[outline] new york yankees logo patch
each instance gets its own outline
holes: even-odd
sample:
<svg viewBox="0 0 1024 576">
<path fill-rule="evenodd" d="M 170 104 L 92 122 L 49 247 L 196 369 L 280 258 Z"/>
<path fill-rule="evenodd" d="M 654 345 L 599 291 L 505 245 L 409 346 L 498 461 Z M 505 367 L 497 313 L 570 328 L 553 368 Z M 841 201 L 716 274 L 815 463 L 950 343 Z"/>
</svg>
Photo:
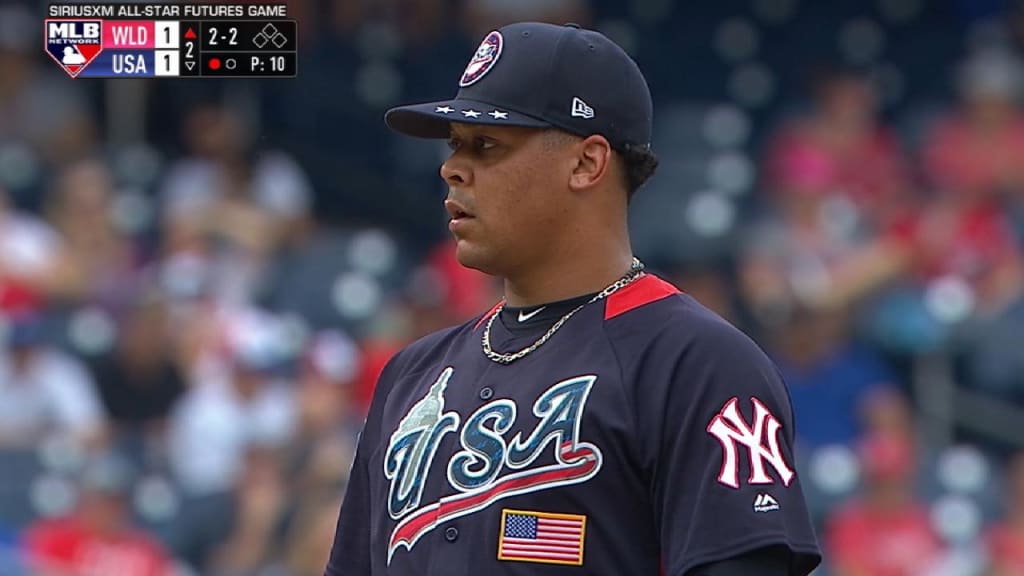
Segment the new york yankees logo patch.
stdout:
<svg viewBox="0 0 1024 576">
<path fill-rule="evenodd" d="M 775 483 L 774 478 L 768 474 L 766 464 L 772 468 L 784 485 L 788 487 L 795 475 L 780 448 L 779 434 L 782 430 L 782 425 L 779 421 L 761 401 L 754 397 L 749 398 L 754 408 L 753 422 L 748 424 L 739 410 L 739 399 L 733 396 L 712 419 L 707 427 L 707 432 L 720 442 L 723 452 L 722 466 L 718 479 L 720 483 L 735 489 L 740 488 L 739 471 L 740 466 L 739 457 L 740 447 L 745 448 L 749 462 L 750 476 L 747 480 L 748 484 L 764 485 Z"/>
</svg>

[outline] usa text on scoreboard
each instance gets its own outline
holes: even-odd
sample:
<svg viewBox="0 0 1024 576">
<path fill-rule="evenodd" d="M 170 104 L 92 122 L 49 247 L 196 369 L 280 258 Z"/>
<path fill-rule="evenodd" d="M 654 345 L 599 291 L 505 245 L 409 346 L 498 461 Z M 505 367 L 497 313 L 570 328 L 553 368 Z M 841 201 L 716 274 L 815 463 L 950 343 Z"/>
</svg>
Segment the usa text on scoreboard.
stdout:
<svg viewBox="0 0 1024 576">
<path fill-rule="evenodd" d="M 297 73 L 297 21 L 287 18 L 287 4 L 50 4 L 44 24 L 44 49 L 72 78 L 193 77 L 294 77 Z"/>
</svg>

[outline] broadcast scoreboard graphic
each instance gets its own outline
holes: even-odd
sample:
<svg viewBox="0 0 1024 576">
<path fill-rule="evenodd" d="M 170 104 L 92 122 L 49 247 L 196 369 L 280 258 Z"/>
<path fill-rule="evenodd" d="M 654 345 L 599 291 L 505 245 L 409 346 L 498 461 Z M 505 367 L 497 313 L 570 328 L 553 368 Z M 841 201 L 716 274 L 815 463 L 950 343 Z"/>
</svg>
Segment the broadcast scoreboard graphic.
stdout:
<svg viewBox="0 0 1024 576">
<path fill-rule="evenodd" d="M 59 3 L 49 5 L 44 23 L 44 50 L 73 78 L 202 77 L 239 77 L 288 78 L 297 76 L 297 22 L 287 17 L 287 7 L 285 3 L 195 4 L 140 3 L 126 4 Z"/>
</svg>

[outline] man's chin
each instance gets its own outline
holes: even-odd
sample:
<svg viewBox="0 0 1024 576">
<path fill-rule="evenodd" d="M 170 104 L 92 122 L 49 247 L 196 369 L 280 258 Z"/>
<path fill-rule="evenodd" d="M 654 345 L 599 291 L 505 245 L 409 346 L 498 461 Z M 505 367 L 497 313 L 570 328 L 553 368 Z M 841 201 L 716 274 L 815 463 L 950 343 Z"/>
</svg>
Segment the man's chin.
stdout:
<svg viewBox="0 0 1024 576">
<path fill-rule="evenodd" d="M 465 240 L 458 240 L 456 244 L 456 259 L 462 266 L 479 271 L 485 274 L 493 274 L 493 262 L 483 254 L 479 247 L 473 245 Z"/>
</svg>

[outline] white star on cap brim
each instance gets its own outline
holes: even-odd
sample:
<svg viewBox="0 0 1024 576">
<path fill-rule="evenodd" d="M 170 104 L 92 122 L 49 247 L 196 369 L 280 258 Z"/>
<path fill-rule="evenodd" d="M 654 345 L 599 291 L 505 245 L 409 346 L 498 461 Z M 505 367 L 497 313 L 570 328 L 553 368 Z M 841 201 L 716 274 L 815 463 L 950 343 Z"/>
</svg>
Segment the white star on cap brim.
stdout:
<svg viewBox="0 0 1024 576">
<path fill-rule="evenodd" d="M 476 118 L 480 116 L 481 112 L 475 110 L 469 109 L 471 110 L 466 110 L 462 111 L 462 113 L 465 117 L 470 118 Z"/>
<path fill-rule="evenodd" d="M 508 112 L 505 112 L 497 110 L 492 111 L 487 113 L 495 119 L 508 119 Z"/>
<path fill-rule="evenodd" d="M 435 112 L 438 113 L 448 114 L 455 111 L 454 110 L 454 109 L 448 106 L 439 106 L 435 108 Z"/>
</svg>

